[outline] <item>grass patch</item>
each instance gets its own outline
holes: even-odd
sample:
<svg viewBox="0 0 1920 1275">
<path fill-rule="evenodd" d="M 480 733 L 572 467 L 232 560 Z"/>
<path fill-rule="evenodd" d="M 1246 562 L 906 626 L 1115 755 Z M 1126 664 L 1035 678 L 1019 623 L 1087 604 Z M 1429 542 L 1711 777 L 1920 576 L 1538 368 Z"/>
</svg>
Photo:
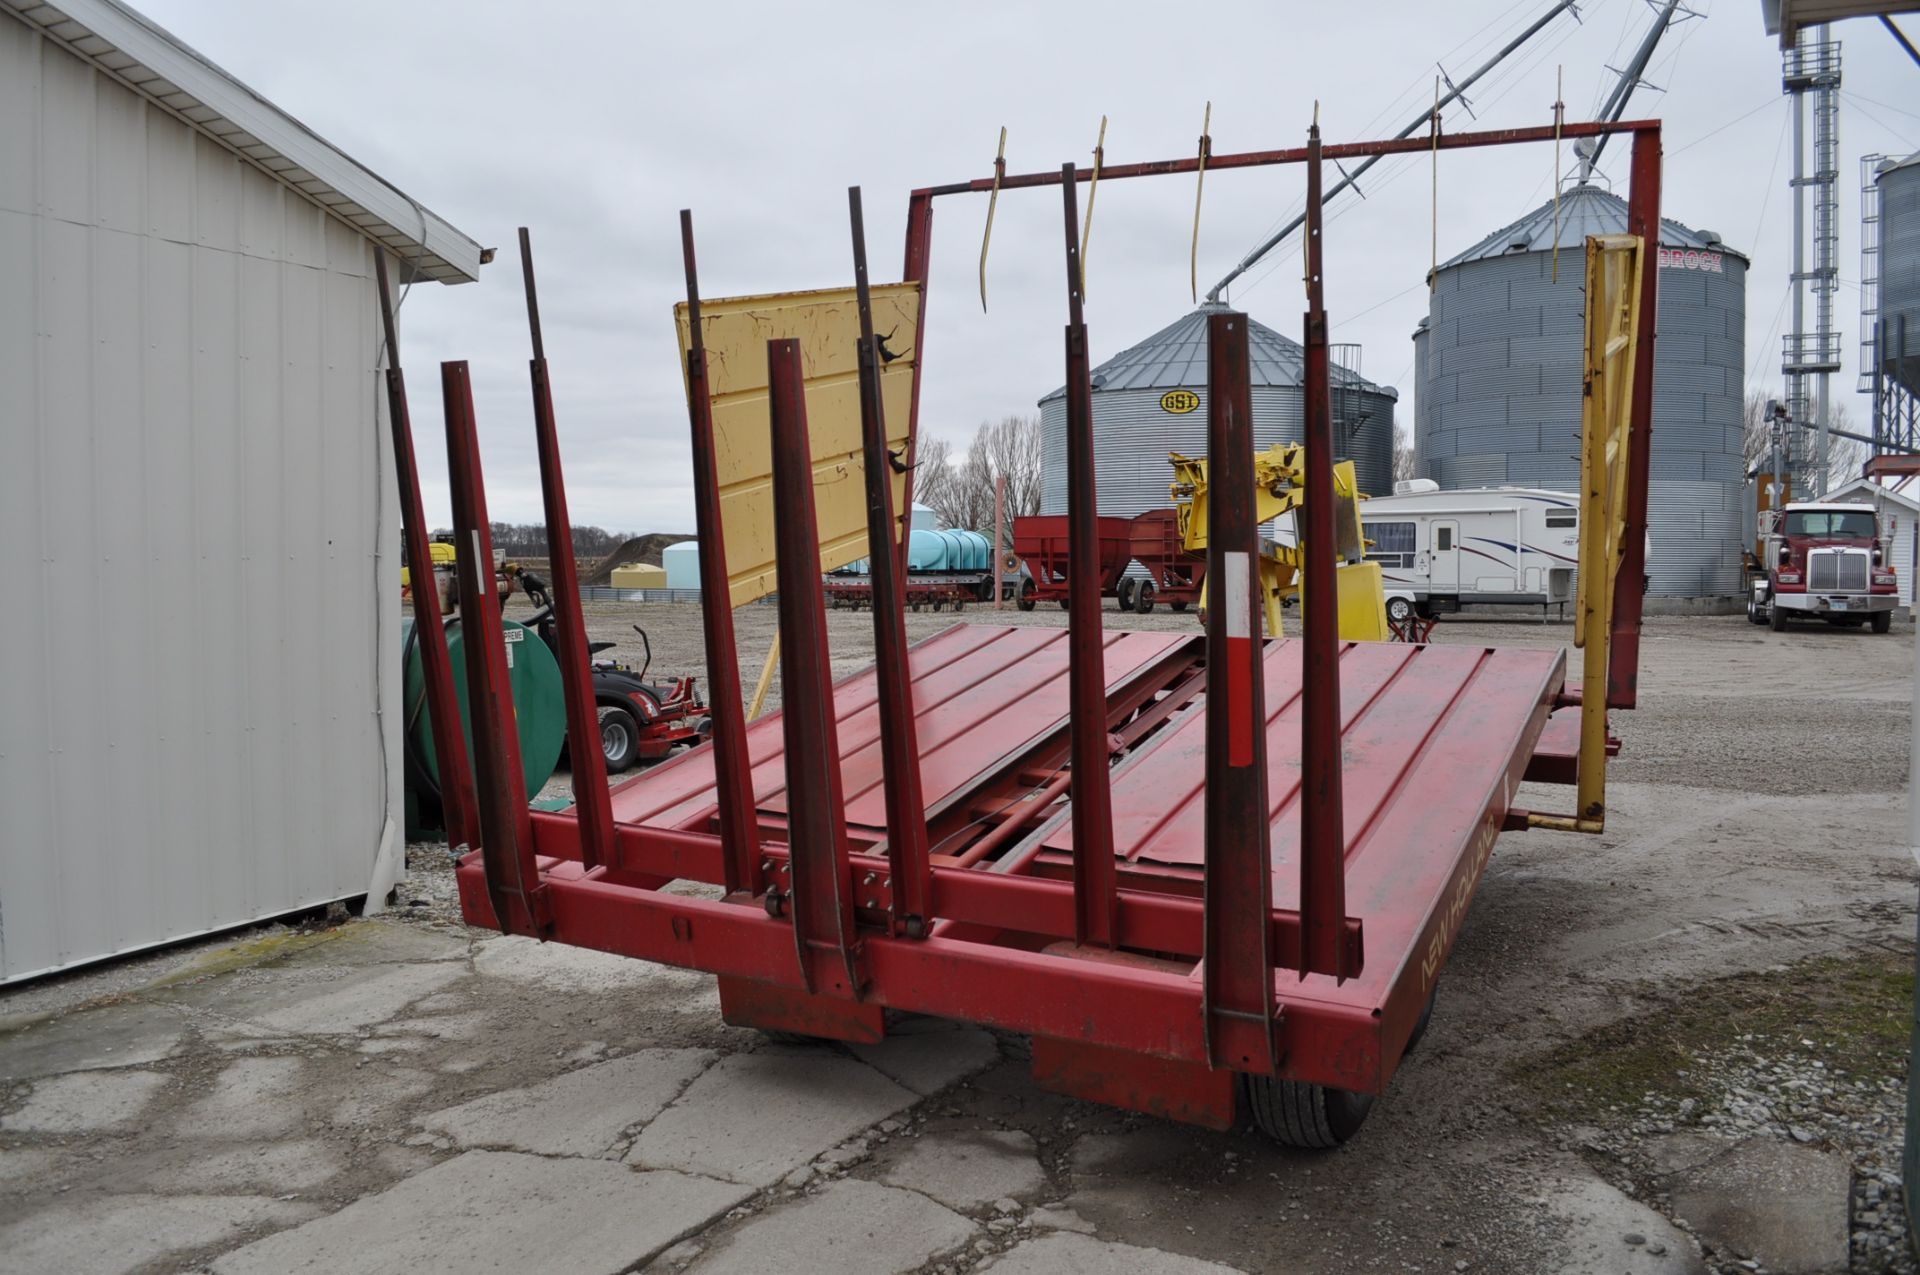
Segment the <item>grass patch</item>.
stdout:
<svg viewBox="0 0 1920 1275">
<path fill-rule="evenodd" d="M 1912 953 L 1875 949 L 1854 954 L 1805 961 L 1782 970 L 1733 976 L 1667 996 L 1658 1008 L 1599 1030 L 1512 1068 L 1512 1078 L 1531 1091 L 1551 1118 L 1579 1121 L 1599 1118 L 1611 1108 L 1638 1109 L 1650 1092 L 1676 1103 L 1689 1097 L 1704 1103 L 1722 1095 L 1713 1060 L 1737 1053 L 1792 1057 L 1864 1079 L 1904 1075 L 1913 1020 L 1914 960 Z"/>
</svg>

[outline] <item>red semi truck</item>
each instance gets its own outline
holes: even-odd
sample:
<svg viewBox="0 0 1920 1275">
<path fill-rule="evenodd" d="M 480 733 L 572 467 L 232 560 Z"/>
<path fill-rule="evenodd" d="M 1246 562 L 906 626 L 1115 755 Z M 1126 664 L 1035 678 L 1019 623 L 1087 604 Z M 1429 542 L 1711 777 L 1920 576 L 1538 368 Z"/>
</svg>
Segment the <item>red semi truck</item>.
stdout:
<svg viewBox="0 0 1920 1275">
<path fill-rule="evenodd" d="M 1888 633 L 1898 601 L 1897 576 L 1883 549 L 1874 509 L 1860 504 L 1827 502 L 1795 502 L 1773 515 L 1762 536 L 1764 573 L 1751 579 L 1747 608 L 1750 621 L 1782 632 L 1789 618 L 1819 618 L 1830 624 L 1856 627 L 1870 623 L 1875 633 Z"/>
</svg>

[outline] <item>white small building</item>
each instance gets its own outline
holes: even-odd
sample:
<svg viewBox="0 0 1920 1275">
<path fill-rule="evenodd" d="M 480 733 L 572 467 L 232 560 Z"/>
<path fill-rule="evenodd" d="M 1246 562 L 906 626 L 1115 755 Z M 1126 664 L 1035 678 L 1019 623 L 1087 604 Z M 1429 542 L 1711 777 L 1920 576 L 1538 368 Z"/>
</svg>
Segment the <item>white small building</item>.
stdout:
<svg viewBox="0 0 1920 1275">
<path fill-rule="evenodd" d="M 1857 478 L 1834 489 L 1823 498 L 1830 501 L 1864 503 L 1874 506 L 1878 518 L 1886 562 L 1893 564 L 1898 576 L 1900 606 L 1911 608 L 1913 604 L 1916 576 L 1920 574 L 1920 535 L 1916 535 L 1916 523 L 1920 521 L 1920 475 L 1893 475 L 1881 480 Z"/>
<path fill-rule="evenodd" d="M 118 0 L 0 0 L 0 542 L 11 564 L 0 676 L 0 983 L 361 895 L 381 902 L 403 869 L 397 495 L 382 386 L 374 253 L 391 252 L 399 281 L 471 282 L 482 257 L 475 242 Z"/>
</svg>

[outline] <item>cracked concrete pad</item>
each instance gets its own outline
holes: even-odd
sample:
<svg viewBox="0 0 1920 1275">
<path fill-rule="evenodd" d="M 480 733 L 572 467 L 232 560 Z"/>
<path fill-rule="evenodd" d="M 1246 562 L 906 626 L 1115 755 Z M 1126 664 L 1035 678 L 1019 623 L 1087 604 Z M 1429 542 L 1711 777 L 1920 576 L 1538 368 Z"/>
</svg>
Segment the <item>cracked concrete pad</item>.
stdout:
<svg viewBox="0 0 1920 1275">
<path fill-rule="evenodd" d="M 473 1012 L 425 1017 L 414 1017 L 385 1023 L 373 1029 L 376 1037 L 418 1036 L 441 1040 L 465 1041 L 479 1038 L 490 1025 L 490 1018 L 484 1013 Z"/>
<path fill-rule="evenodd" d="M 1238 1268 L 1169 1253 L 1160 1250 L 1098 1240 L 1085 1235 L 1058 1231 L 1024 1241 L 976 1269 L 996 1275 L 1110 1275 L 1121 1270 L 1131 1275 L 1235 1275 Z"/>
<path fill-rule="evenodd" d="M 1801 1275 L 1846 1269 L 1849 1261 L 1849 1203 L 1852 1173 L 1848 1162 L 1840 1157 L 1756 1134 L 1701 1164 L 1677 1174 L 1670 1180 L 1670 1208 L 1675 1215 L 1686 1219 L 1704 1241 L 1754 1261 L 1777 1275 Z"/>
<path fill-rule="evenodd" d="M 185 1019 L 176 1009 L 150 1004 L 127 1004 L 67 1015 L 0 1034 L 0 1079 L 20 1079 L 99 1068 L 141 1066 L 163 1059 L 175 1048 L 185 1030 Z"/>
<path fill-rule="evenodd" d="M 1046 1177 L 1037 1157 L 1037 1145 L 1030 1135 L 1017 1131 L 968 1130 L 925 1135 L 907 1144 L 879 1176 L 887 1183 L 923 1193 L 954 1209 L 974 1209 L 1004 1197 L 1017 1197 L 1038 1192 L 1046 1185 Z"/>
<path fill-rule="evenodd" d="M 545 1271 L 613 1275 L 643 1262 L 682 1237 L 701 1228 L 752 1193 L 740 1186 L 673 1172 L 639 1172 L 616 1163 L 587 1159 L 555 1159 L 508 1152 L 471 1151 L 417 1174 L 380 1193 L 363 1198 L 336 1213 L 239 1248 L 214 1262 L 215 1275 L 386 1275 L 390 1272 L 460 1275 L 475 1271 Z"/>
<path fill-rule="evenodd" d="M 460 963 L 435 962 L 370 968 L 365 973 L 356 968 L 348 978 L 337 980 L 332 989 L 252 1017 L 254 1023 L 270 1031 L 297 1034 L 337 1034 L 354 1032 L 395 1017 L 413 1001 L 440 991 L 467 975 Z"/>
<path fill-rule="evenodd" d="M 1541 1185 L 1548 1212 L 1555 1219 L 1564 1254 L 1555 1269 L 1565 1275 L 1693 1275 L 1704 1270 L 1692 1240 L 1656 1211 L 1596 1177 L 1567 1175 L 1547 1178 Z M 1644 1237 L 1645 1244 L 1628 1245 L 1623 1238 L 1630 1233 Z"/>
<path fill-rule="evenodd" d="M 171 1190 L 186 1189 L 216 1193 L 252 1190 L 276 1194 L 308 1191 L 335 1176 L 345 1167 L 340 1157 L 323 1143 L 315 1140 L 298 1140 L 212 1151 L 198 1146 L 189 1158 L 156 1166 L 147 1179 L 153 1187 Z"/>
<path fill-rule="evenodd" d="M 0 1275 L 44 1275 L 47 1271 L 69 1275 L 111 1275 L 156 1263 L 173 1253 L 210 1246 L 258 1225 L 291 1223 L 313 1216 L 312 1205 L 241 1196 L 185 1196 L 123 1195 L 40 1211 L 0 1232 Z"/>
<path fill-rule="evenodd" d="M 936 1093 L 1001 1060 L 997 1044 L 989 1032 L 937 1019 L 915 1017 L 890 1029 L 884 1041 L 873 1045 L 855 1045 L 850 1048 L 857 1057 L 924 1097 Z"/>
<path fill-rule="evenodd" d="M 81 1072 L 37 1081 L 23 1108 L 0 1120 L 0 1128 L 9 1132 L 72 1134 L 110 1130 L 130 1123 L 139 1117 L 150 1099 L 170 1080 L 165 1074 L 143 1071 L 119 1072 Z"/>
<path fill-rule="evenodd" d="M 419 1069 L 394 1066 L 369 1066 L 355 1072 L 355 1093 L 335 1104 L 330 1117 L 333 1124 L 351 1127 L 363 1127 L 375 1124 L 401 1106 L 429 1092 L 439 1083 L 431 1073 Z"/>
<path fill-rule="evenodd" d="M 974 1230 L 972 1221 L 917 1193 L 848 1178 L 754 1219 L 701 1257 L 689 1269 L 690 1275 L 757 1275 L 771 1271 L 831 1271 L 839 1275 L 892 1275 L 915 1270 L 933 1258 L 967 1242 Z"/>
<path fill-rule="evenodd" d="M 189 1136 L 223 1138 L 269 1137 L 293 1131 L 304 1123 L 304 1116 L 296 1097 L 303 1068 L 301 1058 L 273 1057 L 269 1058 L 243 1058 L 229 1064 L 217 1079 L 212 1093 L 183 1114 L 178 1131 Z"/>
<path fill-rule="evenodd" d="M 641 1133 L 627 1159 L 648 1168 L 680 1169 L 760 1186 L 770 1185 L 794 1168 L 872 1124 L 915 1103 L 918 1097 L 865 1065 L 822 1048 L 769 1049 L 727 1057 L 710 1068 Z"/>
<path fill-rule="evenodd" d="M 52 1150 L 40 1148 L 20 1148 L 16 1149 L 0 1149 L 0 1191 L 18 1189 L 23 1190 L 44 1189 L 46 1178 L 59 1162 L 59 1156 Z"/>
<path fill-rule="evenodd" d="M 421 1126 L 448 1134 L 464 1147 L 495 1146 L 548 1155 L 603 1156 L 613 1152 L 624 1129 L 653 1118 L 717 1057 L 706 1050 L 646 1049 L 631 1055 L 568 1072 L 531 1086 L 495 1093 L 419 1118 Z"/>
<path fill-rule="evenodd" d="M 473 958 L 474 971 L 482 976 L 535 985 L 556 992 L 605 992 L 652 988 L 689 1008 L 718 1008 L 717 982 L 712 975 L 565 944 L 546 944 L 520 936 L 504 936 L 479 943 Z"/>
</svg>

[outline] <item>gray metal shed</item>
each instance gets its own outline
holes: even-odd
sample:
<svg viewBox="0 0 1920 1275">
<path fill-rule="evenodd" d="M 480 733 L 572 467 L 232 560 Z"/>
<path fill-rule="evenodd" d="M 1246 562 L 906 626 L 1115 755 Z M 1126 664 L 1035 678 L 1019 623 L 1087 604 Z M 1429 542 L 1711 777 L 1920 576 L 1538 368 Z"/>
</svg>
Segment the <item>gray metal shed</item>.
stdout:
<svg viewBox="0 0 1920 1275">
<path fill-rule="evenodd" d="M 14 561 L 0 702 L 0 983 L 355 896 L 381 901 L 402 871 L 397 497 L 379 377 L 374 252 L 393 252 L 403 277 L 458 283 L 476 278 L 481 251 L 473 241 L 137 13 L 114 0 L 0 0 L 0 456 L 0 538 Z"/>
</svg>

